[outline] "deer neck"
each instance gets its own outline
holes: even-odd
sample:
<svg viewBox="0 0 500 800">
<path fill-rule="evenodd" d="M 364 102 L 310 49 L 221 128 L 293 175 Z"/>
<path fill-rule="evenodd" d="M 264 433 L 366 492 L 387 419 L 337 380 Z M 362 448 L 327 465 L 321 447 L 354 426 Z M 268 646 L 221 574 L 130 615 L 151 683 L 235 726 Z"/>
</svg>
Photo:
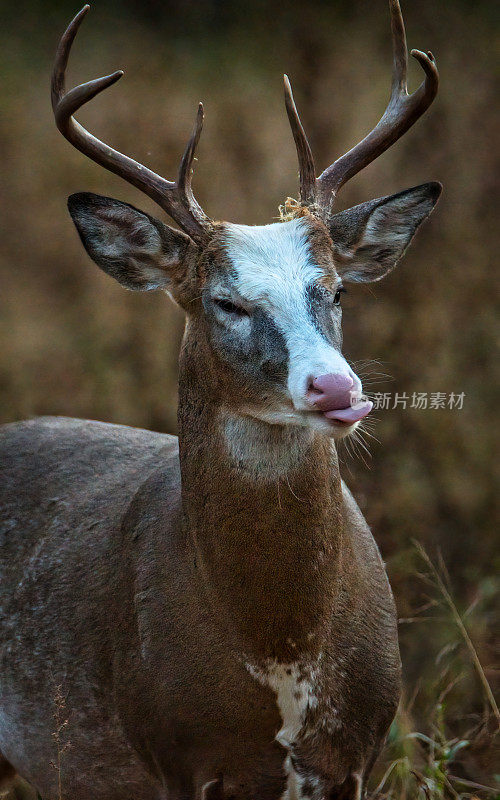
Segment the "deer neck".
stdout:
<svg viewBox="0 0 500 800">
<path fill-rule="evenodd" d="M 320 651 L 330 620 L 338 589 L 341 545 L 341 489 L 336 451 L 327 437 L 301 427 L 272 425 L 232 412 L 211 389 L 208 371 L 198 373 L 190 362 L 189 370 L 184 370 L 181 363 L 179 402 L 179 435 L 184 523 L 195 551 L 197 581 L 215 617 L 234 638 L 236 647 L 252 656 L 290 662 Z"/>
</svg>

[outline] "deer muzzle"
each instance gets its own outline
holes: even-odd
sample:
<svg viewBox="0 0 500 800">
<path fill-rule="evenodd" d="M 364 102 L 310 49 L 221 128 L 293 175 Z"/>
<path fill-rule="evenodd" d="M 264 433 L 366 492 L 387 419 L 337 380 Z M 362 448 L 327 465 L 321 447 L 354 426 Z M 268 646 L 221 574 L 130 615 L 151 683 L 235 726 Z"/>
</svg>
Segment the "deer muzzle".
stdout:
<svg viewBox="0 0 500 800">
<path fill-rule="evenodd" d="M 359 379 L 353 372 L 349 374 L 339 373 L 331 373 L 315 377 L 311 382 L 307 397 L 317 410 L 323 412 L 326 418 L 345 424 L 354 424 L 368 415 L 374 405 L 361 394 L 361 383 Z"/>
</svg>

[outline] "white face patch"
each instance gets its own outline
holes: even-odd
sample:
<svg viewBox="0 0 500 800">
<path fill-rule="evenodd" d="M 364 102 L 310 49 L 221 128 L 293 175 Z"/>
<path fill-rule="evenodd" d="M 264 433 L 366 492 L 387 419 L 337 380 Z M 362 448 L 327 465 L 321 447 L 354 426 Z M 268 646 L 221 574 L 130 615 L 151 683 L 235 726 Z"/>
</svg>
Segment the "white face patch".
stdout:
<svg viewBox="0 0 500 800">
<path fill-rule="evenodd" d="M 341 353 L 328 343 L 315 326 L 308 310 L 307 299 L 307 288 L 325 278 L 324 270 L 314 261 L 308 237 L 307 220 L 298 219 L 287 222 L 261 226 L 228 225 L 225 234 L 225 246 L 236 276 L 234 287 L 244 301 L 258 305 L 271 316 L 274 322 L 284 335 L 290 358 L 288 388 L 296 410 L 306 410 L 310 407 L 305 397 L 311 378 L 329 373 L 349 374 L 349 367 Z"/>
<path fill-rule="evenodd" d="M 290 309 L 301 305 L 300 298 L 303 294 L 305 286 L 324 277 L 323 270 L 315 264 L 312 258 L 308 241 L 306 224 L 303 218 L 283 223 L 278 223 L 262 226 L 228 225 L 226 233 L 226 242 L 227 250 L 237 274 L 237 287 L 244 297 L 253 302 L 260 303 L 270 312 L 278 310 L 287 315 Z"/>
</svg>

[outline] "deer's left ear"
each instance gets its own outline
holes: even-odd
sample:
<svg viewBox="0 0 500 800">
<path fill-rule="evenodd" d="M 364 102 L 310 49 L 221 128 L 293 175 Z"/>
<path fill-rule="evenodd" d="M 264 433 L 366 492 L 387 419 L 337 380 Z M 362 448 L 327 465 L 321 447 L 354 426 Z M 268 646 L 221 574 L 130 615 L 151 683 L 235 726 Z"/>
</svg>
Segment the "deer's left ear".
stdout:
<svg viewBox="0 0 500 800">
<path fill-rule="evenodd" d="M 419 226 L 432 211 L 440 195 L 442 188 L 440 183 L 432 182 L 409 189 L 394 195 L 372 200 L 336 214 L 330 218 L 329 226 L 336 253 L 337 269 L 343 280 L 354 282 L 369 282 L 378 281 L 393 269 L 405 251 Z"/>
</svg>

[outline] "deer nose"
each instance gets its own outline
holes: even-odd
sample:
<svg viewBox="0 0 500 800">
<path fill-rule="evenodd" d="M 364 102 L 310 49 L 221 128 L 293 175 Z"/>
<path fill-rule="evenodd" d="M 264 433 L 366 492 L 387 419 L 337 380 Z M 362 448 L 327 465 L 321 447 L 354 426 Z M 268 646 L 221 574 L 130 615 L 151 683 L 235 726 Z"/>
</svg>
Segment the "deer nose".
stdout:
<svg viewBox="0 0 500 800">
<path fill-rule="evenodd" d="M 311 381 L 308 396 L 318 410 L 325 412 L 350 407 L 351 403 L 351 394 L 354 384 L 354 380 L 349 374 L 343 373 L 331 373 L 316 377 Z"/>
<path fill-rule="evenodd" d="M 330 373 L 313 378 L 309 386 L 308 399 L 318 410 L 323 412 L 327 418 L 350 424 L 358 421 L 364 417 L 371 411 L 373 404 L 361 397 L 361 384 L 359 380 L 349 373 Z"/>
</svg>

